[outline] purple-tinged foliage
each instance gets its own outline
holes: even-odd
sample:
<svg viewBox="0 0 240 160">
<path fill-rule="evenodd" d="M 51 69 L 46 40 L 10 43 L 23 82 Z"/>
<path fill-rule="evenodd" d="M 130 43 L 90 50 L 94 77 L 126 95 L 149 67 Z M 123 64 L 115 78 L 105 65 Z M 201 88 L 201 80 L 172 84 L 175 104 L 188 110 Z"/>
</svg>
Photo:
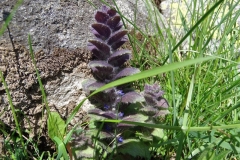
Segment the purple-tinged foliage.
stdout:
<svg viewBox="0 0 240 160">
<path fill-rule="evenodd" d="M 88 66 L 91 68 L 93 76 L 97 81 L 83 82 L 83 89 L 89 94 L 96 90 L 103 85 L 120 78 L 135 74 L 140 72 L 140 70 L 136 68 L 124 68 L 124 64 L 131 58 L 131 51 L 125 49 L 120 51 L 118 48 L 128 40 L 127 35 L 127 30 L 122 30 L 122 24 L 120 16 L 117 14 L 116 10 L 104 6 L 96 12 L 95 17 L 96 23 L 92 24 L 91 27 L 92 32 L 96 37 L 95 39 L 89 40 L 88 47 L 89 50 L 92 51 L 94 60 L 90 62 Z M 124 91 L 120 88 L 115 88 L 110 91 L 104 91 L 98 94 L 92 98 L 99 103 L 99 106 L 109 105 L 113 109 L 120 103 L 123 95 L 118 95 L 119 90 Z M 124 93 L 128 95 L 128 98 L 124 103 L 128 103 L 137 102 L 138 98 L 141 102 L 143 98 L 140 94 L 136 99 L 136 94 L 133 90 L 129 93 Z M 128 99 L 133 96 L 133 100 Z M 119 109 L 115 109 L 115 113 Z"/>
<path fill-rule="evenodd" d="M 93 114 L 109 119 L 118 119 L 118 114 L 116 112 L 112 111 L 103 111 L 100 109 L 96 108 L 91 110 L 90 109 L 89 114 Z"/>
<path fill-rule="evenodd" d="M 114 31 L 118 31 L 120 28 L 121 30 L 122 24 L 120 21 L 121 20 L 120 16 L 115 16 L 110 18 L 109 18 L 107 22 L 105 23 Z"/>
<path fill-rule="evenodd" d="M 168 107 L 168 102 L 162 97 L 164 93 L 161 89 L 159 85 L 156 83 L 152 85 L 150 85 L 146 84 L 144 88 L 144 97 L 146 101 L 147 104 L 153 107 L 157 107 L 159 109 L 167 109 Z"/>
<path fill-rule="evenodd" d="M 114 66 L 121 66 L 130 59 L 131 53 L 129 50 L 119 50 L 121 51 L 117 51 L 109 57 L 108 62 L 108 63 L 113 65 Z"/>
<path fill-rule="evenodd" d="M 96 50 L 100 53 L 99 54 L 101 53 L 103 57 L 109 58 L 107 57 L 110 56 L 110 47 L 102 41 L 100 40 L 89 40 L 88 49 L 92 51 L 92 50 Z M 100 54 L 99 56 L 101 56 Z"/>
<path fill-rule="evenodd" d="M 102 23 L 106 23 L 106 22 L 110 17 L 108 13 L 105 13 L 107 12 L 103 10 L 101 11 L 97 11 L 96 15 L 95 13 L 95 18 L 97 22 Z"/>
<path fill-rule="evenodd" d="M 114 70 L 115 70 L 113 66 L 109 64 L 105 61 L 92 61 L 89 63 L 89 67 L 91 68 L 94 78 L 99 81 L 104 82 L 108 82 L 113 78 L 114 74 Z"/>
<path fill-rule="evenodd" d="M 161 89 L 159 85 L 156 83 L 152 85 L 150 85 L 146 84 L 144 88 L 144 94 L 146 95 L 147 94 L 154 97 L 160 97 L 165 93 L 159 89 Z"/>
<path fill-rule="evenodd" d="M 88 79 L 90 80 L 85 81 L 82 83 L 83 89 L 86 93 L 88 95 L 97 89 L 105 85 L 105 83 L 100 82 L 93 79 Z"/>
<path fill-rule="evenodd" d="M 111 30 L 107 25 L 98 23 L 99 24 L 93 24 L 92 26 L 93 30 L 93 34 L 97 37 L 104 40 L 108 39 L 111 34 Z"/>
<path fill-rule="evenodd" d="M 118 73 L 114 78 L 114 80 L 125 77 L 131 75 L 135 74 L 140 72 L 140 70 L 136 68 L 131 68 L 133 67 L 129 68 L 125 68 Z"/>
<path fill-rule="evenodd" d="M 126 68 L 124 64 L 131 59 L 131 50 L 119 49 L 128 39 L 127 34 L 129 31 L 122 29 L 123 23 L 121 22 L 121 18 L 115 10 L 104 6 L 96 12 L 95 17 L 96 23 L 91 25 L 91 30 L 96 38 L 89 40 L 88 48 L 92 53 L 93 60 L 88 65 L 92 72 L 94 79 L 87 80 L 83 84 L 83 89 L 86 93 L 88 95 L 95 91 L 106 84 L 118 79 L 132 75 L 140 72 L 139 69 L 131 67 Z M 89 114 L 96 116 L 100 119 L 117 119 L 125 121 L 141 122 L 145 122 L 152 117 L 156 118 L 157 117 L 167 115 L 168 102 L 162 97 L 163 93 L 157 83 L 153 85 L 146 85 L 143 94 L 138 93 L 133 90 L 129 84 L 111 88 L 98 93 L 91 97 L 90 101 L 95 104 L 95 108 L 88 111 Z M 136 127 L 132 124 L 125 124 L 121 123 L 117 124 L 111 123 L 105 123 L 99 126 L 97 120 L 95 126 L 101 130 L 100 135 L 101 144 L 102 143 L 108 146 L 106 139 L 111 139 L 111 141 L 115 140 L 118 145 L 127 141 L 127 137 L 123 134 L 119 133 L 131 128 Z"/>
<path fill-rule="evenodd" d="M 144 101 L 144 97 L 140 94 L 133 91 L 131 92 L 129 92 L 122 96 L 122 98 L 121 102 L 126 104 L 130 104 L 139 102 L 143 102 Z"/>
<path fill-rule="evenodd" d="M 122 30 L 118 31 L 111 36 L 107 41 L 107 43 L 109 46 L 110 44 L 113 50 L 117 49 L 122 45 L 114 45 L 114 47 L 111 45 L 116 44 L 118 44 L 120 42 L 126 42 L 128 39 L 126 35 L 128 31 L 126 30 Z"/>
<path fill-rule="evenodd" d="M 161 89 L 159 85 L 156 83 L 152 85 L 150 85 L 146 84 L 144 88 L 144 92 L 143 94 L 145 99 L 146 105 L 145 107 L 140 110 L 142 111 L 155 118 L 155 117 L 164 116 L 169 113 L 168 112 L 167 108 L 168 110 L 169 105 L 166 99 L 162 97 L 164 93 Z"/>
</svg>

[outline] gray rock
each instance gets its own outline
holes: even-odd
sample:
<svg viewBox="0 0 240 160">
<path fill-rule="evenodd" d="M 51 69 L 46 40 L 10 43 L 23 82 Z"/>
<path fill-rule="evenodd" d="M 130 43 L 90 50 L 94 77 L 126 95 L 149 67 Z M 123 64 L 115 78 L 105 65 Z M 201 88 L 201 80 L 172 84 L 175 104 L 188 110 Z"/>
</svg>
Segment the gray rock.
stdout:
<svg viewBox="0 0 240 160">
<path fill-rule="evenodd" d="M 23 46 L 28 46 L 27 39 L 28 34 L 32 35 L 33 48 L 37 51 L 42 50 L 47 53 L 51 53 L 55 47 L 62 48 L 69 48 L 73 49 L 78 47 L 78 48 L 86 46 L 86 43 L 89 37 L 89 29 L 88 27 L 92 19 L 93 19 L 92 14 L 94 12 L 94 8 L 89 4 L 85 1 L 81 1 L 82 3 L 77 2 L 79 1 L 53 1 L 41 0 L 35 1 L 29 0 L 25 0 L 23 4 L 19 8 L 9 26 L 11 33 L 13 37 L 16 42 L 25 45 Z M 3 6 L 0 10 L 1 14 L 4 11 L 8 11 L 12 8 L 13 2 L 6 0 L 0 1 L 0 6 Z M 8 35 L 6 32 L 1 39 L 8 39 Z M 2 22 L 3 15 L 0 20 Z"/>
<path fill-rule="evenodd" d="M 94 18 L 94 12 L 97 10 L 85 0 L 78 1 L 76 0 L 49 0 L 40 0 L 36 1 L 28 0 L 24 0 L 23 4 L 18 9 L 9 26 L 10 30 L 15 42 L 23 45 L 28 48 L 28 33 L 32 36 L 33 47 L 36 52 L 42 50 L 47 53 L 51 53 L 55 47 L 60 48 L 69 48 L 71 49 L 85 47 L 88 40 L 92 35 L 89 30 L 89 25 L 93 22 Z M 145 1 L 141 0 L 136 1 L 124 0 L 117 0 L 116 3 L 123 15 L 131 21 L 136 22 L 137 26 L 143 29 L 152 27 L 145 25 L 149 24 L 147 21 L 148 16 Z M 0 5 L 0 23 L 1 26 L 3 23 L 3 11 L 10 11 L 16 1 L 1 0 Z M 95 0 L 92 2 L 96 7 L 100 7 L 102 5 L 99 0 Z M 4 37 L 0 37 L 0 41 L 3 40 L 9 40 L 7 31 L 3 36 Z M 128 23 L 130 29 L 133 28 Z M 134 19 L 136 14 L 136 20 Z"/>
</svg>

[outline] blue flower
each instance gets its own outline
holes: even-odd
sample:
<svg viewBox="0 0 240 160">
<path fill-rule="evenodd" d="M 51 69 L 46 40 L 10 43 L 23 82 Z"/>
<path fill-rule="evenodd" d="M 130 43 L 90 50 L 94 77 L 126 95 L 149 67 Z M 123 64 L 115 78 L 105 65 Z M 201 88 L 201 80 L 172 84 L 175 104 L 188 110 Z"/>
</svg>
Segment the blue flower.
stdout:
<svg viewBox="0 0 240 160">
<path fill-rule="evenodd" d="M 104 127 L 107 132 L 111 132 L 112 128 L 110 125 L 106 124 L 105 127 Z"/>
<path fill-rule="evenodd" d="M 124 114 L 125 113 L 119 112 L 118 114 L 118 118 L 123 118 Z"/>
<path fill-rule="evenodd" d="M 104 108 L 105 110 L 109 110 L 110 108 L 110 106 L 106 104 L 105 103 Z"/>
<path fill-rule="evenodd" d="M 118 143 L 122 143 L 124 139 L 120 136 L 118 137 L 117 138 Z"/>
<path fill-rule="evenodd" d="M 117 93 L 117 95 L 121 96 L 125 95 L 124 94 L 122 90 L 118 90 Z"/>
</svg>

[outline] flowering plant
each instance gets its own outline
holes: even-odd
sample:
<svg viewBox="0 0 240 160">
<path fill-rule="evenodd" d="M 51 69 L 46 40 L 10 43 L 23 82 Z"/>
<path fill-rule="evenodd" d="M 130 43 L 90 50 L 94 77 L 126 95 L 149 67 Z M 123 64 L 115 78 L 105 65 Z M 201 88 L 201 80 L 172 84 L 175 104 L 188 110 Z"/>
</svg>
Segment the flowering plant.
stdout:
<svg viewBox="0 0 240 160">
<path fill-rule="evenodd" d="M 130 156 L 136 157 L 134 153 L 125 149 L 137 143 L 137 147 L 146 147 L 143 143 L 139 141 L 139 136 L 136 140 L 136 132 L 138 132 L 139 127 L 127 124 L 105 123 L 100 122 L 101 119 L 112 119 L 139 122 L 155 122 L 156 118 L 163 116 L 163 117 L 167 114 L 168 102 L 162 97 L 163 93 L 157 83 L 153 85 L 145 85 L 144 91 L 141 93 L 136 92 L 131 86 L 131 84 L 126 84 L 111 88 L 101 92 L 91 97 L 90 101 L 93 103 L 95 108 L 88 111 L 89 115 L 94 115 L 91 119 L 95 121 L 94 125 L 97 130 L 98 128 L 97 134 L 94 138 L 98 140 L 98 144 L 106 151 L 114 153 L 126 153 Z M 83 89 L 86 93 L 88 95 L 108 83 L 121 78 L 135 74 L 140 72 L 140 70 L 136 68 L 126 66 L 126 62 L 131 59 L 131 50 L 119 49 L 128 39 L 127 34 L 127 30 L 122 29 L 121 17 L 117 14 L 117 10 L 104 6 L 96 12 L 95 17 L 96 23 L 91 25 L 91 29 L 96 38 L 89 40 L 88 48 L 92 53 L 93 60 L 88 64 L 92 72 L 94 79 L 89 79 L 83 83 Z M 139 153 L 136 155 L 146 157 L 146 155 L 142 155 Z"/>
</svg>

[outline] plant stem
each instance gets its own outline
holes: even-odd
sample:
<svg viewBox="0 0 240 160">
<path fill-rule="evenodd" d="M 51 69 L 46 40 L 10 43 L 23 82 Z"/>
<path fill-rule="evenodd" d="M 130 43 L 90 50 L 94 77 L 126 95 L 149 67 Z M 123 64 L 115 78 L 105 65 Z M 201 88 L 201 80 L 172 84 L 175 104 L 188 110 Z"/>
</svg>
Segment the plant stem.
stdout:
<svg viewBox="0 0 240 160">
<path fill-rule="evenodd" d="M 31 37 L 32 36 L 28 35 L 28 40 L 30 51 L 31 58 L 33 62 L 34 68 L 36 72 L 38 81 L 41 91 L 41 93 L 43 97 L 43 101 L 47 110 L 47 114 L 49 117 L 50 113 L 50 109 L 48 105 L 48 103 L 44 89 L 40 76 L 39 72 L 37 68 L 35 59 L 32 47 Z"/>
</svg>

